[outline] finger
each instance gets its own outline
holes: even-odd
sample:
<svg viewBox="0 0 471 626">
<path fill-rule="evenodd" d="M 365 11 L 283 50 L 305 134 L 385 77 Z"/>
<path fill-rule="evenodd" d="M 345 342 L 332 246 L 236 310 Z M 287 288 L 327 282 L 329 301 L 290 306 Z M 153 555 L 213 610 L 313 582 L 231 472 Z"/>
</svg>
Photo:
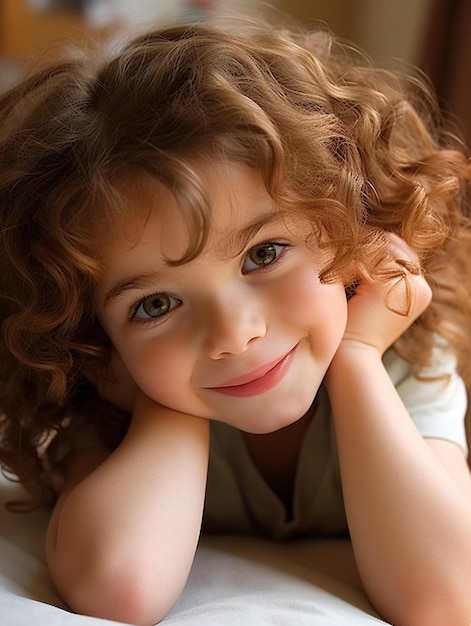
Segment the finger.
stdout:
<svg viewBox="0 0 471 626">
<path fill-rule="evenodd" d="M 359 289 L 362 291 L 366 288 L 380 284 L 391 286 L 391 280 L 394 286 L 399 282 L 406 280 L 409 275 L 416 276 L 423 276 L 421 263 L 419 257 L 405 241 L 405 240 L 395 233 L 387 231 L 383 231 L 384 238 L 387 240 L 388 245 L 386 255 L 380 264 L 376 267 L 372 273 L 366 268 L 359 267 L 357 277 L 345 286 L 345 293 L 348 302 L 356 293 Z M 398 307 L 402 310 L 402 306 Z"/>
<path fill-rule="evenodd" d="M 422 273 L 422 269 L 420 259 L 416 253 L 412 249 L 404 240 L 396 234 L 391 232 L 386 232 L 385 235 L 389 241 L 390 247 L 390 252 L 392 259 L 395 263 L 403 268 L 403 270 L 415 275 Z"/>
</svg>

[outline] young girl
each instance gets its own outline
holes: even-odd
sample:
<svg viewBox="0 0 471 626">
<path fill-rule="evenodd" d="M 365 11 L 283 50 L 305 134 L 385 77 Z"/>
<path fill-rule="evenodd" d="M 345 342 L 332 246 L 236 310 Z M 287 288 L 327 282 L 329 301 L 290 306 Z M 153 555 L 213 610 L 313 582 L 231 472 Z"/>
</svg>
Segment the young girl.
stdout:
<svg viewBox="0 0 471 626">
<path fill-rule="evenodd" d="M 22 480 L 37 504 L 58 492 L 47 540 L 47 556 L 53 581 L 73 611 L 136 624 L 153 624 L 164 617 L 183 590 L 201 531 L 258 534 L 275 538 L 350 534 L 363 585 L 377 611 L 394 625 L 463 626 L 471 621 L 471 481 L 466 462 L 465 414 L 470 328 L 470 223 L 462 209 L 467 163 L 459 145 L 440 128 L 433 100 L 419 81 L 376 69 L 324 32 L 291 34 L 266 25 L 200 24 L 150 32 L 111 55 L 86 54 L 50 66 L 26 78 L 0 99 L 1 442 L 0 459 L 5 470 Z"/>
</svg>

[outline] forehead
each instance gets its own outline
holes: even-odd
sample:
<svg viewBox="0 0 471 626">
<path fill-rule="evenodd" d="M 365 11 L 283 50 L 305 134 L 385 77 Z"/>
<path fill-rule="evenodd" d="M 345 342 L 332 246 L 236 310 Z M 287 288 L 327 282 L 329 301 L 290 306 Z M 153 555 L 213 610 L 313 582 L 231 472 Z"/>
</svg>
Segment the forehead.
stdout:
<svg viewBox="0 0 471 626">
<path fill-rule="evenodd" d="M 240 165 L 210 162 L 199 165 L 197 172 L 209 210 L 207 215 L 209 234 L 206 249 L 217 249 L 221 256 L 230 256 L 241 249 L 247 240 L 265 225 L 281 219 L 281 211 L 275 205 L 266 189 L 261 176 L 257 171 Z M 193 209 L 177 200 L 176 195 L 167 187 L 156 181 L 152 181 L 136 193 L 135 188 L 128 193 L 129 211 L 118 220 L 103 251 L 105 263 L 126 251 L 130 252 L 135 248 L 151 247 L 160 248 L 163 257 L 175 261 L 184 256 L 198 234 L 191 216 Z"/>
</svg>

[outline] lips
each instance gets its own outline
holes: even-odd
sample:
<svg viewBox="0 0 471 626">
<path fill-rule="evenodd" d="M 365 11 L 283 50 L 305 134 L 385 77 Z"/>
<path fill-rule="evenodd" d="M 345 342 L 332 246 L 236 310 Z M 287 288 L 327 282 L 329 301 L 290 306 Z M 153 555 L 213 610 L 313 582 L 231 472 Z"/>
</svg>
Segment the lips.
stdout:
<svg viewBox="0 0 471 626">
<path fill-rule="evenodd" d="M 250 373 L 233 379 L 224 383 L 223 385 L 209 388 L 211 390 L 225 395 L 229 395 L 239 397 L 248 397 L 260 394 L 274 387 L 282 380 L 289 368 L 294 356 L 296 347 L 284 356 L 260 367 Z"/>
</svg>

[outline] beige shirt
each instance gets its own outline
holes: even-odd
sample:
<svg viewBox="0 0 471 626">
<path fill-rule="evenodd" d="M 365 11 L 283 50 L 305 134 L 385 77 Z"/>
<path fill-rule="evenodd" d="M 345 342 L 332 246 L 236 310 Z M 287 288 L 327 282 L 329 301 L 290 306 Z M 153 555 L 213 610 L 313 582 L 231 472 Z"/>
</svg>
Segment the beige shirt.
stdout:
<svg viewBox="0 0 471 626">
<path fill-rule="evenodd" d="M 283 539 L 299 536 L 328 536 L 343 535 L 348 532 L 344 509 L 333 422 L 326 392 L 321 388 L 318 393 L 316 407 L 305 435 L 299 456 L 294 488 L 292 515 L 265 481 L 255 466 L 247 450 L 241 432 L 221 422 L 212 422 L 209 471 L 202 531 L 253 534 L 259 534 L 276 539 Z M 422 374 L 431 378 L 444 374 L 448 375 L 438 380 L 420 381 L 412 375 L 411 366 L 391 350 L 385 354 L 384 362 L 390 376 L 410 415 L 422 436 L 442 438 L 455 442 L 467 452 L 464 420 L 467 404 L 466 390 L 463 382 L 456 372 L 456 363 L 452 354 L 437 346 L 434 353 L 434 363 Z"/>
</svg>

